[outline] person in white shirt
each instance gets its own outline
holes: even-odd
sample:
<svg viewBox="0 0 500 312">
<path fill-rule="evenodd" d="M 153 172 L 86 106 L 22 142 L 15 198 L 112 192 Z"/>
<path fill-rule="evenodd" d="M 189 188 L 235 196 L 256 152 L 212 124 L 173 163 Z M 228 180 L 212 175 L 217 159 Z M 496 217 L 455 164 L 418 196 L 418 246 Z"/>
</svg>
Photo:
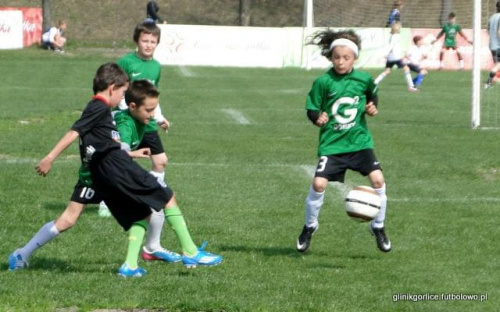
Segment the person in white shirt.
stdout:
<svg viewBox="0 0 500 312">
<path fill-rule="evenodd" d="M 67 27 L 67 22 L 63 20 L 59 20 L 57 23 L 57 28 L 56 26 L 52 27 L 42 34 L 42 44 L 50 50 L 53 50 L 59 52 L 64 52 L 63 48 L 64 48 L 66 42 L 66 38 L 62 36 L 63 32 Z"/>
<path fill-rule="evenodd" d="M 414 86 L 417 88 L 422 84 L 425 75 L 428 73 L 427 70 L 422 68 L 421 64 L 422 60 L 426 58 L 427 54 L 423 46 L 423 37 L 418 35 L 413 37 L 414 45 L 410 47 L 410 48 L 406 55 L 407 65 L 411 71 L 418 73 L 413 79 Z"/>
<path fill-rule="evenodd" d="M 386 67 L 385 71 L 380 74 L 375 80 L 375 84 L 379 84 L 385 77 L 391 73 L 392 68 L 396 65 L 404 70 L 405 79 L 407 83 L 409 92 L 415 92 L 419 90 L 415 87 L 412 79 L 409 67 L 403 62 L 404 56 L 401 45 L 401 36 L 400 38 L 401 23 L 396 22 L 391 25 L 391 36 L 389 45 L 387 49 L 386 58 L 387 58 Z"/>
</svg>

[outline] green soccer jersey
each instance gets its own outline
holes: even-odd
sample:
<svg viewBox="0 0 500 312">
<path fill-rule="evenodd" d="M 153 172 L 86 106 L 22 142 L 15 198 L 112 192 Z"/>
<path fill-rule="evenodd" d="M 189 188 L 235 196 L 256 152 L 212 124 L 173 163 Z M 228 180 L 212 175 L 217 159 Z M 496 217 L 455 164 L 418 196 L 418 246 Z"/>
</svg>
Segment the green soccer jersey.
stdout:
<svg viewBox="0 0 500 312">
<path fill-rule="evenodd" d="M 161 66 L 159 62 L 153 58 L 148 60 L 141 59 L 135 52 L 131 52 L 126 54 L 119 59 L 117 63 L 127 74 L 130 81 L 140 80 L 145 79 L 149 81 L 154 84 L 157 89 L 161 74 Z M 158 126 L 155 120 L 153 118 L 147 127 L 146 131 L 158 131 Z"/>
<path fill-rule="evenodd" d="M 144 136 L 147 125 L 140 122 L 133 118 L 128 109 L 116 112 L 114 116 L 114 119 L 116 123 L 116 126 L 120 135 L 120 140 L 121 144 L 127 146 L 129 150 L 137 150 Z"/>
<path fill-rule="evenodd" d="M 377 88 L 372 77 L 368 74 L 354 69 L 348 74 L 342 75 L 336 74 L 332 68 L 326 73 L 315 80 L 306 100 L 306 110 L 312 110 L 320 112 L 326 112 L 329 118 L 328 122 L 320 128 L 318 151 L 318 156 L 324 156 L 359 151 L 365 149 L 372 149 L 374 145 L 371 135 L 367 127 L 365 116 L 365 108 L 367 101 L 373 99 L 377 94 Z"/>
<path fill-rule="evenodd" d="M 129 148 L 124 148 L 132 151 L 137 150 L 144 136 L 147 127 L 148 126 L 136 120 L 131 116 L 130 111 L 128 109 L 124 110 L 115 112 L 114 117 L 115 123 L 120 136 L 120 140 L 121 144 L 126 146 Z M 84 185 L 88 187 L 92 187 L 92 180 L 90 170 L 82 165 L 81 165 L 78 173 L 79 177 L 79 181 Z"/>
<path fill-rule="evenodd" d="M 441 32 L 445 34 L 444 45 L 446 47 L 455 47 L 456 45 L 456 38 L 457 34 L 461 31 L 461 27 L 457 24 L 455 23 L 453 24 L 447 23 L 443 25 Z"/>
</svg>

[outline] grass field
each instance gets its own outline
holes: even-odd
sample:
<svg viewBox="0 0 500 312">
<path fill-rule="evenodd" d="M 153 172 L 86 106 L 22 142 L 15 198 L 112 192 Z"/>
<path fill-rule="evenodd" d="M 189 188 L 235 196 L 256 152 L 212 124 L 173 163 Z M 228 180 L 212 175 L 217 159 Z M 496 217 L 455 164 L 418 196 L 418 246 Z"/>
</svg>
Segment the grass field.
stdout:
<svg viewBox="0 0 500 312">
<path fill-rule="evenodd" d="M 197 243 L 209 240 L 208 250 L 224 255 L 224 263 L 218 267 L 187 270 L 178 264 L 141 263 L 149 272 L 144 278 L 125 281 L 115 273 L 125 258 L 127 236 L 114 220 L 98 218 L 96 206 L 90 206 L 75 227 L 35 253 L 27 271 L 7 271 L 7 258 L 10 252 L 26 243 L 40 227 L 63 211 L 72 191 L 79 162 L 77 144 L 72 145 L 55 164 L 49 176 L 43 179 L 35 174 L 34 166 L 76 120 L 91 96 L 91 80 L 99 64 L 116 59 L 109 56 L 73 53 L 57 55 L 34 49 L 21 51 L 0 51 L 0 173 L 0 311 L 86 311 L 111 309 L 148 311 L 497 311 L 500 301 L 498 231 L 498 210 L 500 206 L 498 130 L 470 130 L 470 72 L 430 72 L 419 94 L 407 93 L 401 72 L 395 72 L 382 83 L 380 91 L 380 114 L 368 121 L 376 144 L 375 150 L 384 168 L 389 199 L 386 226 L 394 250 L 386 255 L 378 251 L 366 225 L 350 221 L 343 211 L 342 191 L 333 186 L 328 189 L 320 219 L 321 227 L 314 237 L 310 252 L 299 255 L 295 250 L 295 241 L 303 225 L 304 203 L 316 161 L 317 130 L 307 119 L 303 109 L 305 97 L 313 80 L 323 70 L 164 67 L 160 87 L 162 108 L 172 123 L 171 131 L 163 137 L 170 163 L 167 172 L 167 182 L 175 191 L 193 237 Z M 397 300 L 402 295 L 478 295 L 477 300 Z M 162 244 L 178 251 L 179 246 L 170 228 L 166 225 Z M 345 188 L 368 183 L 363 177 L 349 172 Z"/>
</svg>

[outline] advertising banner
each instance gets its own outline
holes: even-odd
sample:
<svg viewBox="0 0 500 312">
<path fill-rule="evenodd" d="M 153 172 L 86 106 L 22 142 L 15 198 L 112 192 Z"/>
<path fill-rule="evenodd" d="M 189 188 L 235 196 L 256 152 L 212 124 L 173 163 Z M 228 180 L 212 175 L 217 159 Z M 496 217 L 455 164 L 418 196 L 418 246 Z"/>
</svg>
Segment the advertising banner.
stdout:
<svg viewBox="0 0 500 312">
<path fill-rule="evenodd" d="M 43 17 L 41 8 L 31 7 L 0 7 L 0 12 L 9 12 L 7 11 L 21 12 L 22 16 L 22 21 L 21 26 L 22 32 L 21 39 L 24 44 L 20 47 L 15 47 L 18 48 L 27 47 L 35 44 L 39 44 L 41 40 L 42 31 L 42 27 Z M 1 48 L 4 49 L 12 49 L 10 48 Z M 0 44 L 2 46 L 3 46 L 1 42 Z"/>
<path fill-rule="evenodd" d="M 0 49 L 19 49 L 23 48 L 23 42 L 22 19 L 22 11 L 4 11 L 0 10 Z"/>
</svg>

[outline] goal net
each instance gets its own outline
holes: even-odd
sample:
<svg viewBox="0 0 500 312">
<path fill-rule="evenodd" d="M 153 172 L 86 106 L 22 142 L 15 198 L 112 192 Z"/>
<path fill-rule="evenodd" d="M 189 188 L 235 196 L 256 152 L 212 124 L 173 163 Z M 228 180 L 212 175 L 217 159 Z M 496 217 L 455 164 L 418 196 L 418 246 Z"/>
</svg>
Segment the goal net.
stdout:
<svg viewBox="0 0 500 312">
<path fill-rule="evenodd" d="M 474 44 L 470 45 L 461 37 L 457 36 L 458 49 L 464 58 L 465 69 L 471 71 L 471 128 L 489 128 L 500 127 L 500 109 L 497 104 L 500 93 L 500 86 L 485 90 L 484 86 L 489 70 L 493 65 L 488 45 L 487 25 L 489 17 L 496 12 L 496 0 L 474 0 L 470 1 L 444 0 L 403 0 L 403 6 L 400 10 L 403 29 L 411 36 L 417 34 L 427 34 L 423 37 L 429 41 L 440 31 L 442 25 L 448 21 L 448 14 L 453 11 L 456 15 L 456 21 L 462 28 L 467 37 L 474 40 Z M 380 28 L 379 31 L 389 32 L 386 26 L 390 12 L 394 6 L 395 0 L 367 1 L 353 2 L 349 0 L 304 0 L 305 12 L 304 16 L 305 36 L 312 33 L 319 28 L 353 28 L 363 37 L 363 50 L 366 50 L 365 39 L 369 35 L 368 45 L 373 46 L 380 38 L 387 39 L 373 30 L 368 32 L 367 29 Z M 439 54 L 443 39 L 429 48 L 429 56 L 423 65 L 430 69 L 438 69 L 440 65 Z M 456 70 L 458 66 L 457 58 L 450 55 L 445 55 L 443 65 L 445 69 Z M 311 68 L 310 59 L 315 57 L 310 55 L 307 64 L 302 67 Z"/>
</svg>

